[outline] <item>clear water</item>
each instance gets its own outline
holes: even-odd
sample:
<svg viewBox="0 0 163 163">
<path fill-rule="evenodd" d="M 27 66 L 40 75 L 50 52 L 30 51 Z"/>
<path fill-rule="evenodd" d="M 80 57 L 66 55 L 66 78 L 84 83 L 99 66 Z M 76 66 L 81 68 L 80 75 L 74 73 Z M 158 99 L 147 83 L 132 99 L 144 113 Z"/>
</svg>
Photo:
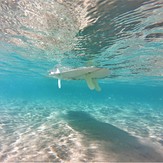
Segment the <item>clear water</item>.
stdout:
<svg viewBox="0 0 163 163">
<path fill-rule="evenodd" d="M 63 162 L 102 162 L 125 161 L 154 162 L 158 161 L 163 162 L 163 43 L 163 0 L 112 0 L 96 1 L 82 0 L 78 1 L 62 0 L 50 1 L 35 0 L 30 1 L 24 0 L 6 1 L 2 0 L 0 3 L 0 162 L 24 161 Z M 57 80 L 49 77 L 49 71 L 58 65 L 65 67 L 75 68 L 92 65 L 110 70 L 110 75 L 105 79 L 99 81 L 102 91 L 98 92 L 89 90 L 85 81 L 62 81 L 62 89 L 58 89 L 57 84 Z"/>
</svg>

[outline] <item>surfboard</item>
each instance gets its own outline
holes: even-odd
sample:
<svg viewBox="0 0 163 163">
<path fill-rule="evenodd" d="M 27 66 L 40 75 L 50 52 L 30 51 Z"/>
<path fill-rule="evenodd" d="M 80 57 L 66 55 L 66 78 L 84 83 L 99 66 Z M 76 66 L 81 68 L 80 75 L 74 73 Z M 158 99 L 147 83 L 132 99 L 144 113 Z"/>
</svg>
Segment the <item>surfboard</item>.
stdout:
<svg viewBox="0 0 163 163">
<path fill-rule="evenodd" d="M 82 67 L 74 69 L 70 69 L 61 71 L 60 70 L 58 67 L 55 71 L 51 71 L 49 75 L 53 77 L 58 79 L 58 87 L 61 88 L 61 80 L 85 80 L 88 86 L 91 90 L 95 90 L 100 91 L 101 89 L 99 85 L 97 80 L 105 78 L 109 76 L 109 70 L 105 68 L 101 68 L 90 66 L 92 67 Z"/>
</svg>

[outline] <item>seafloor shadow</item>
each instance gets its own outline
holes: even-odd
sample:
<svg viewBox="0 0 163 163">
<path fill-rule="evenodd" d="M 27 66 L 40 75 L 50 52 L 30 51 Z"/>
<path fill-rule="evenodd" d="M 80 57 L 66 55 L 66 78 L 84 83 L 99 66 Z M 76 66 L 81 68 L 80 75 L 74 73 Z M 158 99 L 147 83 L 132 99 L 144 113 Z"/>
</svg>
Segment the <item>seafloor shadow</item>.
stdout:
<svg viewBox="0 0 163 163">
<path fill-rule="evenodd" d="M 116 158 L 116 160 L 119 161 L 158 161 L 162 162 L 163 158 L 160 153 L 156 152 L 156 151 L 153 147 L 140 143 L 140 142 L 137 138 L 122 130 L 110 124 L 101 122 L 92 117 L 88 114 L 86 112 L 78 111 L 69 111 L 66 116 L 66 118 L 70 126 L 75 130 L 85 135 L 89 140 L 98 141 L 98 144 L 102 144 L 104 148 L 105 155 L 108 156 L 109 161 L 111 161 L 111 156 L 117 157 Z"/>
</svg>

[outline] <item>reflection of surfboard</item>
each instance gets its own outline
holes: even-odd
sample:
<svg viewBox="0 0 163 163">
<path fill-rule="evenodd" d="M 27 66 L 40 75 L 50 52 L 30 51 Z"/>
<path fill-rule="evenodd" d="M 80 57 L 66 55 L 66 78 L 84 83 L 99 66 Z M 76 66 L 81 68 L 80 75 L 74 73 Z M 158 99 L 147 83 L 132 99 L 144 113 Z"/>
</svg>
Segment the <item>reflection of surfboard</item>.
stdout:
<svg viewBox="0 0 163 163">
<path fill-rule="evenodd" d="M 51 75 L 53 77 L 58 79 L 58 87 L 61 88 L 61 79 L 66 80 L 86 80 L 88 86 L 91 90 L 96 89 L 98 91 L 102 90 L 101 89 L 98 84 L 97 79 L 99 79 L 106 78 L 109 74 L 109 70 L 105 68 L 98 68 L 91 66 L 93 67 L 83 67 L 75 69 L 65 70 L 61 72 L 57 67 L 56 71 L 51 71 L 49 75 Z"/>
</svg>

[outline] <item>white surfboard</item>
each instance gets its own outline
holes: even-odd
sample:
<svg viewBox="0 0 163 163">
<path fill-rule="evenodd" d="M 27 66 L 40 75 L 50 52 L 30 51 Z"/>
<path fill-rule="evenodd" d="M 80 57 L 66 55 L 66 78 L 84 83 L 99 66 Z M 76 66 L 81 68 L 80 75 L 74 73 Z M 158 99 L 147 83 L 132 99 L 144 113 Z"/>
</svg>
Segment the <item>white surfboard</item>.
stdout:
<svg viewBox="0 0 163 163">
<path fill-rule="evenodd" d="M 61 80 L 85 80 L 88 86 L 91 90 L 95 90 L 100 91 L 101 89 L 99 85 L 97 80 L 100 79 L 102 79 L 108 77 L 109 73 L 109 70 L 105 68 L 99 68 L 91 66 L 92 67 L 83 67 L 75 69 L 64 70 L 61 72 L 57 67 L 56 71 L 51 71 L 49 75 L 53 77 L 58 79 L 58 87 L 61 88 Z"/>
</svg>

